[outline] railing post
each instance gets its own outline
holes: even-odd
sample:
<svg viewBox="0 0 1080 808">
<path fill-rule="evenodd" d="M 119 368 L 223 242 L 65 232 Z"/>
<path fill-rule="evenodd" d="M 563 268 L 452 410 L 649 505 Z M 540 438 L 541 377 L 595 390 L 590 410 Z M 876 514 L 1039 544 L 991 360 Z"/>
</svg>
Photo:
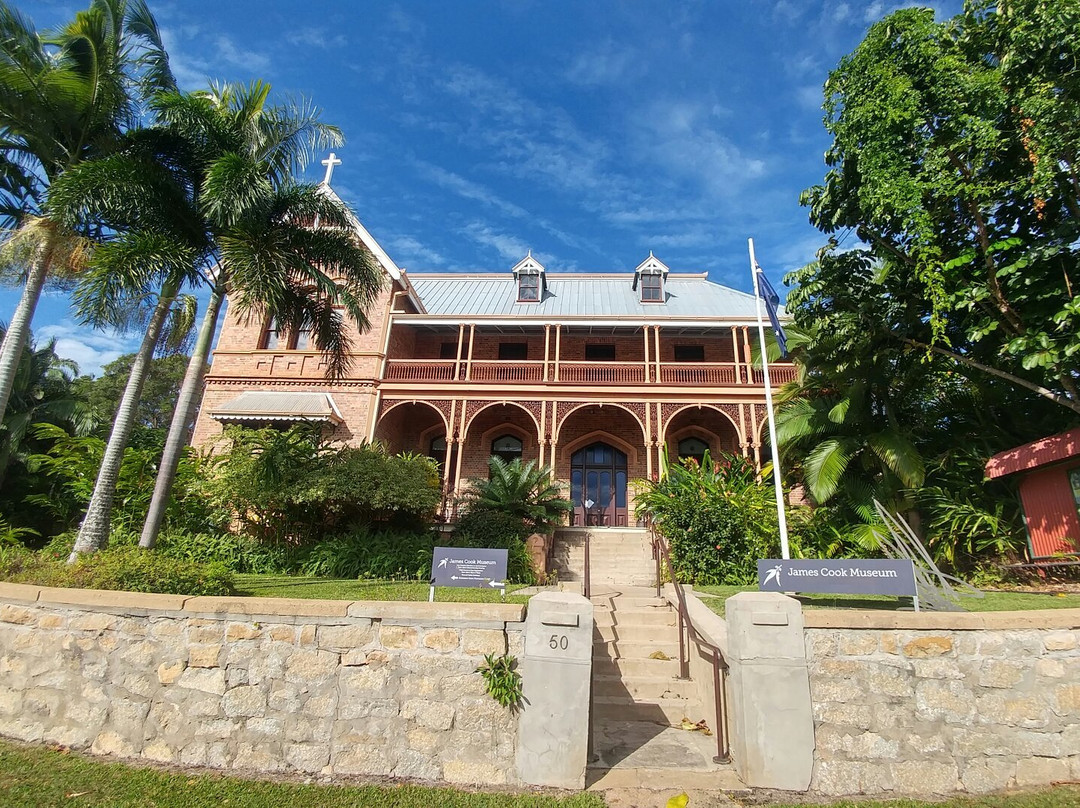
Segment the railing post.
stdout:
<svg viewBox="0 0 1080 808">
<path fill-rule="evenodd" d="M 717 754 L 713 759 L 715 763 L 729 763 L 731 759 L 727 737 L 726 702 L 726 695 L 724 687 L 724 677 L 721 671 L 720 651 L 714 649 L 712 654 L 713 660 L 713 675 L 715 698 L 715 729 L 717 741 Z"/>
<path fill-rule="evenodd" d="M 591 598 L 591 582 L 590 559 L 590 532 L 586 531 L 584 535 L 584 571 L 583 594 L 586 599 Z"/>
<path fill-rule="evenodd" d="M 686 621 L 681 601 L 677 610 L 678 615 L 679 647 L 680 674 L 679 678 L 685 680 L 690 678 L 689 673 L 689 661 L 686 649 Z"/>
</svg>

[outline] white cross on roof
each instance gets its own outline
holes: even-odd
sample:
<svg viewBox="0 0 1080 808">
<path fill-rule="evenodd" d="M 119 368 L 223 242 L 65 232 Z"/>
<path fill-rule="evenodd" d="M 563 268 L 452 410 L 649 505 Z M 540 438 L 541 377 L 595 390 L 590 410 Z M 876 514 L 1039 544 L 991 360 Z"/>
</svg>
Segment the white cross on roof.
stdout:
<svg viewBox="0 0 1080 808">
<path fill-rule="evenodd" d="M 329 186 L 331 181 L 333 171 L 335 166 L 343 164 L 341 160 L 337 158 L 335 153 L 331 152 L 328 158 L 320 162 L 326 167 L 326 173 L 323 182 L 325 185 Z"/>
</svg>

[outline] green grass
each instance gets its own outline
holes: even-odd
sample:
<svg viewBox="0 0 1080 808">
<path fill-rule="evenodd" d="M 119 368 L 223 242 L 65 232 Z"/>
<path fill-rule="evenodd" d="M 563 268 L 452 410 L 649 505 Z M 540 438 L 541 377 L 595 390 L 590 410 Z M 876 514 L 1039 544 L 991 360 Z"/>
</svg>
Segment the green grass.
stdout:
<svg viewBox="0 0 1080 808">
<path fill-rule="evenodd" d="M 0 807 L 51 808 L 55 806 L 129 808 L 299 808 L 533 808 L 604 808 L 601 796 L 587 793 L 558 797 L 538 794 L 482 793 L 408 785 L 333 786 L 243 779 L 215 774 L 185 774 L 92 759 L 79 754 L 0 741 Z M 818 808 L 1030 808 L 1069 808 L 1080 803 L 1080 787 L 1063 786 L 1031 792 L 931 802 L 907 799 L 882 801 L 844 801 L 816 804 Z M 774 808 L 794 808 L 802 803 L 770 806 Z"/>
<path fill-rule="evenodd" d="M 341 600 L 418 601 L 427 601 L 430 587 L 424 582 L 313 578 L 284 575 L 235 575 L 237 594 L 248 596 Z M 501 601 L 499 590 L 492 589 L 439 587 L 436 591 L 436 601 L 497 603 Z M 524 586 L 519 584 L 509 584 L 507 588 L 506 603 L 527 603 L 527 596 L 511 594 Z"/>
<path fill-rule="evenodd" d="M 1070 608 L 1080 608 L 1080 594 L 1031 593 L 1003 590 L 985 592 L 984 598 L 963 598 L 960 603 L 969 612 L 1018 611 Z M 813 609 L 847 608 L 893 610 L 902 605 L 910 606 L 910 599 L 900 599 L 887 596 L 813 594 L 798 596 L 806 608 Z M 703 602 L 719 615 L 724 615 L 724 600 L 740 592 L 757 591 L 757 587 L 746 587 L 719 585 L 715 586 L 695 586 L 695 591 L 719 596 L 714 598 L 702 598 Z"/>
<path fill-rule="evenodd" d="M 351 808 L 392 806 L 396 808 L 525 808 L 603 808 L 603 799 L 589 793 L 560 798 L 539 795 L 479 794 L 450 789 L 413 786 L 332 786 L 266 782 L 214 775 L 187 775 L 94 760 L 75 754 L 0 742 L 0 806 L 36 808 L 101 806 L 111 808 L 219 808 L 224 805 L 239 808 Z"/>
</svg>

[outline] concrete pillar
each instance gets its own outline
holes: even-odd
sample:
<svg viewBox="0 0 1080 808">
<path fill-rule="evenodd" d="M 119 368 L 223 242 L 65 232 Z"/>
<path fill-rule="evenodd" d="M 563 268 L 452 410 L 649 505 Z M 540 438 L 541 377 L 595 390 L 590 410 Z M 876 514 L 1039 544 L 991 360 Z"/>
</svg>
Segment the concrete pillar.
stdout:
<svg viewBox="0 0 1080 808">
<path fill-rule="evenodd" d="M 584 789 L 589 741 L 590 692 L 592 669 L 593 604 L 581 595 L 562 592 L 544 592 L 530 599 L 526 620 L 524 656 L 520 667 L 525 705 L 519 716 L 517 766 L 519 778 L 526 784 L 573 789 Z"/>
<path fill-rule="evenodd" d="M 732 756 L 741 779 L 750 787 L 804 791 L 809 788 L 813 769 L 815 744 L 814 725 L 805 647 L 802 607 L 798 601 L 778 593 L 744 592 L 726 600 L 726 618 L 728 634 L 727 660 L 729 664 L 728 697 Z"/>
</svg>

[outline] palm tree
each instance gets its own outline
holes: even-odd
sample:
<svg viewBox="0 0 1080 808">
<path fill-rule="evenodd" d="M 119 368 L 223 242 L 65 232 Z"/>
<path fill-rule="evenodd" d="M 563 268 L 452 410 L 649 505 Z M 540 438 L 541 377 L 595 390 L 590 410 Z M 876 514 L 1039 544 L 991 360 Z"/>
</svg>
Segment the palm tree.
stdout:
<svg viewBox="0 0 1080 808">
<path fill-rule="evenodd" d="M 150 548 L 156 539 L 201 383 L 225 291 L 238 310 L 268 312 L 287 328 L 308 330 L 327 359 L 328 375 L 338 377 L 347 370 L 351 345 L 343 312 L 363 328 L 369 326 L 365 311 L 381 289 L 382 278 L 375 263 L 353 235 L 351 212 L 334 196 L 318 186 L 294 184 L 290 179 L 292 169 L 326 142 L 340 143 L 338 131 L 318 122 L 317 113 L 306 107 L 266 105 L 270 87 L 258 81 L 247 87 L 226 86 L 191 95 L 163 94 L 152 103 L 161 125 L 134 138 L 129 150 L 108 159 L 82 165 L 59 182 L 53 194 L 76 223 L 103 220 L 122 235 L 100 251 L 109 259 L 119 256 L 100 276 L 102 282 L 91 294 L 92 308 L 115 312 L 122 288 L 144 288 L 140 277 L 169 278 L 159 300 L 164 301 L 184 283 L 211 283 L 211 298 L 178 399 L 142 543 Z M 108 453 L 102 467 L 102 503 L 92 501 L 74 552 L 97 550 L 107 540 L 109 475 L 113 474 Z M 124 409 L 122 404 L 113 433 L 118 433 Z"/>
<path fill-rule="evenodd" d="M 114 149 L 126 128 L 135 124 L 138 114 L 132 99 L 138 83 L 145 92 L 175 87 L 156 22 L 142 0 L 93 0 L 89 8 L 53 36 L 40 36 L 29 21 L 0 1 L 0 169 L 1 216 L 16 227 L 4 258 L 26 267 L 24 292 L 0 346 L 0 413 L 6 409 L 36 306 L 49 273 L 60 267 L 79 267 L 86 259 L 86 244 L 53 219 L 45 203 L 50 186 L 69 169 Z"/>
<path fill-rule="evenodd" d="M 518 458 L 508 462 L 497 456 L 492 456 L 489 460 L 490 476 L 489 480 L 474 480 L 466 495 L 468 507 L 473 510 L 480 509 L 493 510 L 506 513 L 539 530 L 544 530 L 558 522 L 562 514 L 571 510 L 573 505 L 557 484 L 552 481 L 552 470 L 547 467 L 538 467 L 536 461 L 523 462 Z"/>
<path fill-rule="evenodd" d="M 23 459 L 26 450 L 25 443 L 32 426 L 47 423 L 72 429 L 76 435 L 88 435 L 97 424 L 90 408 L 73 393 L 72 384 L 79 368 L 73 361 L 59 357 L 55 350 L 55 340 L 51 340 L 42 347 L 38 347 L 31 339 L 24 349 L 0 432 L 0 483 L 2 483 L 11 464 Z M 0 327 L 0 335 L 6 330 Z"/>
</svg>

